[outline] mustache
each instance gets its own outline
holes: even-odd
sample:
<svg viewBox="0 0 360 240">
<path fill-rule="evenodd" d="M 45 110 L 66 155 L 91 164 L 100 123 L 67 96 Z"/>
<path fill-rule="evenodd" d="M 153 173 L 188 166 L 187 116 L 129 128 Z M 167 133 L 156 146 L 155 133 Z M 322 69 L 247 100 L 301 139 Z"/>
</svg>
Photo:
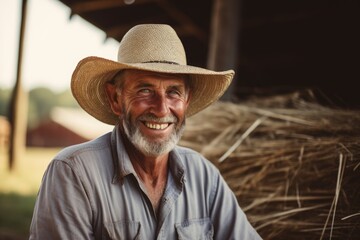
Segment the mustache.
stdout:
<svg viewBox="0 0 360 240">
<path fill-rule="evenodd" d="M 173 115 L 171 115 L 164 117 L 160 118 L 151 113 L 147 113 L 139 117 L 139 120 L 142 121 L 149 121 L 157 123 L 177 123 L 179 121 L 177 117 Z"/>
</svg>

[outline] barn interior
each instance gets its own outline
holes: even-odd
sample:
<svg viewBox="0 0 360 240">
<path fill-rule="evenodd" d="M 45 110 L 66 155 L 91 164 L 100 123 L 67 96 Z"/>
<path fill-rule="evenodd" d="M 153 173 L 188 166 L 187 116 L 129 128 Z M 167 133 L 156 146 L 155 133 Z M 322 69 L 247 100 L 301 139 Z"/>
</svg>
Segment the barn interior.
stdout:
<svg viewBox="0 0 360 240">
<path fill-rule="evenodd" d="M 308 0 L 298 1 L 278 0 L 274 1 L 258 0 L 181 0 L 59 0 L 71 9 L 71 16 L 78 15 L 106 33 L 107 38 L 113 38 L 120 42 L 125 33 L 134 25 L 144 23 L 165 23 L 173 26 L 184 44 L 189 64 L 210 68 L 214 70 L 234 69 L 236 73 L 233 85 L 223 98 L 241 100 L 251 95 L 262 96 L 303 89 L 312 89 L 318 100 L 325 104 L 345 108 L 360 108 L 360 98 L 355 87 L 360 78 L 358 69 L 359 43 L 359 2 L 351 0 L 339 1 Z"/>
</svg>

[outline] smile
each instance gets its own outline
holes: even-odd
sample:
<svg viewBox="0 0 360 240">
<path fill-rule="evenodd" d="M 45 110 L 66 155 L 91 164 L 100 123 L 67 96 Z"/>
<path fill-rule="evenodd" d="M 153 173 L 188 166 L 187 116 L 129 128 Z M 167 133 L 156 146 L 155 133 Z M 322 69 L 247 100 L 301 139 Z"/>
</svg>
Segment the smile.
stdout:
<svg viewBox="0 0 360 240">
<path fill-rule="evenodd" d="M 144 125 L 147 127 L 151 129 L 160 130 L 166 129 L 170 124 L 168 123 L 156 123 L 144 122 Z"/>
</svg>

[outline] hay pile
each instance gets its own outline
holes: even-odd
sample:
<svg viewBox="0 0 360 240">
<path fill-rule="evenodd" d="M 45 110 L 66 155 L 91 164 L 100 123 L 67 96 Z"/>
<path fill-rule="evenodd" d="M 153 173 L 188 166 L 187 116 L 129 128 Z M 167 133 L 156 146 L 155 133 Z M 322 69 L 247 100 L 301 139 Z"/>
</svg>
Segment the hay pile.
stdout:
<svg viewBox="0 0 360 240">
<path fill-rule="evenodd" d="M 187 120 L 187 128 L 181 141 L 181 145 L 193 148 L 201 153 L 218 166 L 224 177 L 237 196 L 239 202 L 251 222 L 264 239 L 359 239 L 360 233 L 360 111 L 333 109 L 321 106 L 313 101 L 308 101 L 311 94 L 306 97 L 300 92 L 287 95 L 253 100 L 239 104 L 218 102 L 204 111 Z"/>
</svg>

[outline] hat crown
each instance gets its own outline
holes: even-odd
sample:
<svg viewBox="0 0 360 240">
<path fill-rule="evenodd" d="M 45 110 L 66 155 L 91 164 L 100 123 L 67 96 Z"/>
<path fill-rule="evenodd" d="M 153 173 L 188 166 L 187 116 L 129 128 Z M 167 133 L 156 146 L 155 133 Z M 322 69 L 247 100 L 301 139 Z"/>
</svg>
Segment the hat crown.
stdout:
<svg viewBox="0 0 360 240">
<path fill-rule="evenodd" d="M 145 63 L 149 62 L 172 63 L 183 65 L 187 65 L 185 51 L 181 41 L 173 28 L 168 25 L 162 24 L 145 24 L 141 25 L 138 25 L 130 29 L 124 36 L 120 43 L 118 54 L 118 62 L 127 63 Z"/>
</svg>

